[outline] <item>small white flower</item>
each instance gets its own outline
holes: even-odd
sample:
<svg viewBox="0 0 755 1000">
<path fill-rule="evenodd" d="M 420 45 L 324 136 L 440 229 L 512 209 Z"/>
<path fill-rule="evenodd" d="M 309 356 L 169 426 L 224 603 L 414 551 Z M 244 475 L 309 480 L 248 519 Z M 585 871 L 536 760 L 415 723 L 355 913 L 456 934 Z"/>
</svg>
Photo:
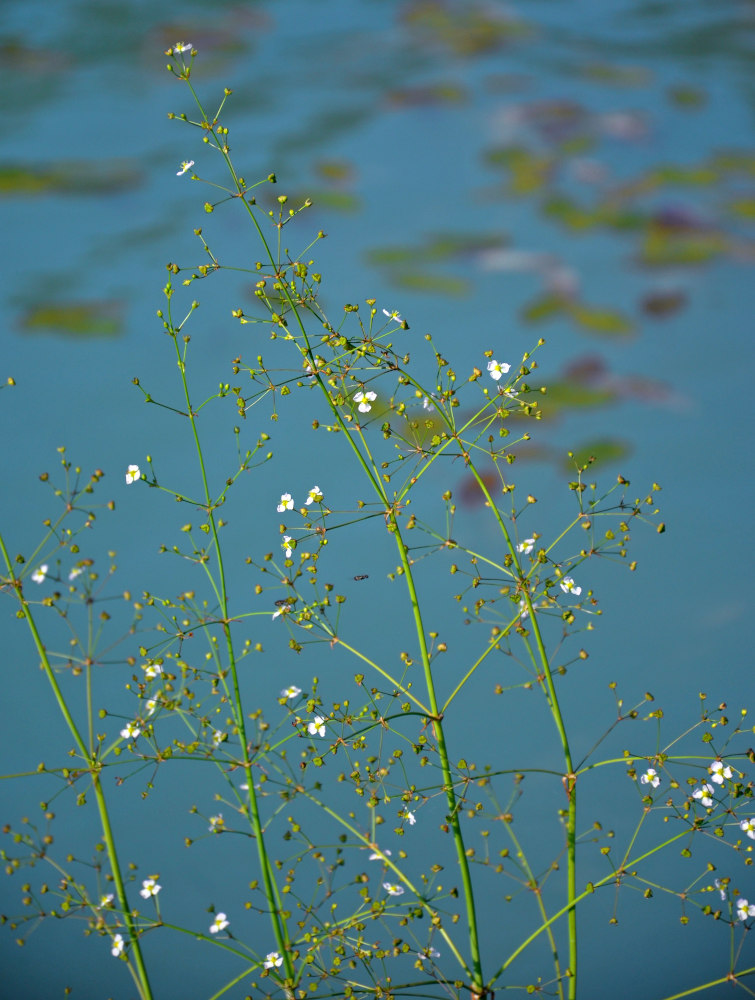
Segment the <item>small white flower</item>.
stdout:
<svg viewBox="0 0 755 1000">
<path fill-rule="evenodd" d="M 155 878 L 149 878 L 144 880 L 143 879 L 140 895 L 145 899 L 155 896 L 160 892 L 162 887 L 157 883 Z"/>
<path fill-rule="evenodd" d="M 751 818 L 748 820 L 744 820 L 740 821 L 740 828 L 750 839 L 755 839 L 755 818 Z"/>
<path fill-rule="evenodd" d="M 388 882 L 384 882 L 383 887 L 388 894 L 392 896 L 399 896 L 403 894 L 405 890 L 402 886 L 394 884 Z"/>
<path fill-rule="evenodd" d="M 156 698 L 151 698 L 146 701 L 147 716 L 150 716 L 154 713 L 159 703 Z"/>
<path fill-rule="evenodd" d="M 722 761 L 716 760 L 710 765 L 711 779 L 715 783 L 723 785 L 725 780 L 730 780 L 733 775 L 732 769 L 727 765 L 725 766 Z"/>
<path fill-rule="evenodd" d="M 83 567 L 76 566 L 71 569 L 68 575 L 68 580 L 72 581 L 84 572 Z"/>
<path fill-rule="evenodd" d="M 284 548 L 285 558 L 290 559 L 292 555 L 293 547 L 291 544 L 292 540 L 291 536 L 285 535 L 283 537 L 282 545 Z"/>
<path fill-rule="evenodd" d="M 216 832 L 224 828 L 224 819 L 222 813 L 214 816 L 209 817 L 210 826 L 208 828 L 210 832 Z"/>
<path fill-rule="evenodd" d="M 186 51 L 191 50 L 192 46 L 190 43 L 177 42 L 173 47 L 174 53 L 182 53 Z"/>
<path fill-rule="evenodd" d="M 34 583 L 41 584 L 45 580 L 48 570 L 48 564 L 43 564 L 36 570 L 31 574 L 31 578 Z"/>
<path fill-rule="evenodd" d="M 144 670 L 145 676 L 148 680 L 151 680 L 162 674 L 162 665 L 155 663 L 141 665 L 143 670 Z"/>
<path fill-rule="evenodd" d="M 372 391 L 365 392 L 360 390 L 354 394 L 353 398 L 356 403 L 358 403 L 358 408 L 360 412 L 365 413 L 369 412 L 372 408 L 372 404 L 377 398 L 376 393 Z"/>
<path fill-rule="evenodd" d="M 128 466 L 127 471 L 125 476 L 126 484 L 131 484 L 137 481 L 141 478 L 141 472 L 139 466 L 133 464 Z"/>
<path fill-rule="evenodd" d="M 101 896 L 99 906 L 101 908 L 105 908 L 109 906 L 113 903 L 114 899 L 114 893 L 109 893 Z"/>
<path fill-rule="evenodd" d="M 293 509 L 294 505 L 293 499 L 290 493 L 283 493 L 280 498 L 280 502 L 277 507 L 277 512 L 281 513 Z"/>
<path fill-rule="evenodd" d="M 755 916 L 755 905 L 749 904 L 747 899 L 741 898 L 737 900 L 736 907 L 737 916 L 740 921 L 744 921 L 751 917 Z"/>
<path fill-rule="evenodd" d="M 113 935 L 111 953 L 114 957 L 118 957 L 124 952 L 125 943 L 122 935 L 120 933 Z"/>
<path fill-rule="evenodd" d="M 430 959 L 432 960 L 436 959 L 440 957 L 440 953 L 432 946 L 428 946 L 427 948 L 421 949 L 418 953 L 418 957 L 422 960 Z"/>
<path fill-rule="evenodd" d="M 712 795 L 714 791 L 713 786 L 707 783 L 703 783 L 700 788 L 695 789 L 693 792 L 693 797 L 699 800 L 704 807 L 708 808 L 713 805 L 713 800 Z"/>
<path fill-rule="evenodd" d="M 324 496 L 319 487 L 320 486 L 313 486 L 308 492 L 305 502 L 306 505 L 310 505 L 314 502 L 319 503 L 323 502 Z"/>
<path fill-rule="evenodd" d="M 211 934 L 215 934 L 226 929 L 229 925 L 229 922 L 226 917 L 226 913 L 220 912 L 216 914 L 216 915 L 209 929 Z"/>
<path fill-rule="evenodd" d="M 315 716 L 313 721 L 309 722 L 307 727 L 309 735 L 317 735 L 320 737 L 324 737 L 326 732 L 324 724 L 324 718 L 320 716 Z"/>
<path fill-rule="evenodd" d="M 276 951 L 268 953 L 265 957 L 264 964 L 264 969 L 277 968 L 283 964 L 283 957 Z"/>
<path fill-rule="evenodd" d="M 370 854 L 368 860 L 372 861 L 375 860 L 384 860 L 384 856 L 391 856 L 392 853 L 388 848 L 381 853 L 374 852 Z"/>
<path fill-rule="evenodd" d="M 519 601 L 519 610 L 520 616 L 523 620 L 529 616 L 529 612 L 526 601 L 524 598 Z"/>
<path fill-rule="evenodd" d="M 189 161 L 182 161 L 181 168 L 177 171 L 176 176 L 182 176 L 194 166 L 195 161 L 191 160 Z"/>
<path fill-rule="evenodd" d="M 650 784 L 653 788 L 657 788 L 660 784 L 661 780 L 654 768 L 649 768 L 641 775 L 640 780 L 642 784 Z"/>
<path fill-rule="evenodd" d="M 280 693 L 280 697 L 283 698 L 289 699 L 289 700 L 297 698 L 301 693 L 301 689 L 295 685 L 291 685 L 284 689 Z"/>
<path fill-rule="evenodd" d="M 571 593 L 578 597 L 581 593 L 583 588 L 575 585 L 573 578 L 569 577 L 564 577 L 560 584 L 562 590 L 566 593 Z"/>
<path fill-rule="evenodd" d="M 430 398 L 427 396 L 423 397 L 422 405 L 424 410 L 429 411 L 433 408 Z"/>
<path fill-rule="evenodd" d="M 727 893 L 720 879 L 715 879 L 714 883 L 716 887 L 719 892 L 721 900 L 724 901 L 727 899 Z"/>
<path fill-rule="evenodd" d="M 137 738 L 140 734 L 141 730 L 136 722 L 129 722 L 120 732 L 121 737 L 124 739 L 128 739 Z"/>
<path fill-rule="evenodd" d="M 493 379 L 497 381 L 504 375 L 508 373 L 511 367 L 509 363 L 500 363 L 495 360 L 490 360 L 487 365 L 487 369 Z"/>
<path fill-rule="evenodd" d="M 533 549 L 535 545 L 535 538 L 528 538 L 522 542 L 517 545 L 517 551 L 520 553 L 529 554 Z"/>
<path fill-rule="evenodd" d="M 403 323 L 404 321 L 397 310 L 390 311 L 383 309 L 382 311 L 384 315 L 390 319 L 392 319 L 399 323 Z"/>
<path fill-rule="evenodd" d="M 219 747 L 226 737 L 225 733 L 219 730 L 214 730 L 212 738 L 213 747 Z"/>
<path fill-rule="evenodd" d="M 405 809 L 404 817 L 410 826 L 415 825 L 417 821 L 415 814 L 411 811 Z"/>
</svg>

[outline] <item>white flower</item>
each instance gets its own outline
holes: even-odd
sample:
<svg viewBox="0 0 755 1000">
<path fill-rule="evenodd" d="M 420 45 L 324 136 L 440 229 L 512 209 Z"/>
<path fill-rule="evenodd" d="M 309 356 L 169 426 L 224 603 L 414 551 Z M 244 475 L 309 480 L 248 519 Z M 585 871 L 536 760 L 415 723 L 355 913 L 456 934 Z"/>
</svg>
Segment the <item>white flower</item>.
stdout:
<svg viewBox="0 0 755 1000">
<path fill-rule="evenodd" d="M 219 747 L 226 737 L 226 734 L 219 730 L 215 730 L 213 733 L 212 742 L 215 748 Z"/>
<path fill-rule="evenodd" d="M 428 946 L 427 948 L 422 949 L 418 952 L 418 956 L 420 960 L 431 959 L 436 959 L 440 957 L 440 953 L 432 946 Z"/>
<path fill-rule="evenodd" d="M 292 540 L 291 536 L 285 535 L 283 537 L 282 546 L 284 547 L 285 555 L 285 559 L 290 559 L 292 555 L 293 547 L 291 544 Z"/>
<path fill-rule="evenodd" d="M 320 716 L 315 716 L 313 721 L 309 722 L 307 727 L 309 735 L 323 737 L 325 736 L 324 718 Z"/>
<path fill-rule="evenodd" d="M 645 773 L 642 774 L 640 778 L 641 783 L 646 784 L 650 784 L 653 788 L 657 788 L 660 784 L 661 780 L 654 768 L 648 768 Z"/>
<path fill-rule="evenodd" d="M 216 913 L 216 915 L 214 920 L 209 929 L 211 934 L 216 934 L 220 931 L 224 930 L 229 926 L 229 922 L 226 918 L 226 914 L 222 912 Z"/>
<path fill-rule="evenodd" d="M 289 604 L 285 604 L 272 613 L 272 620 L 274 620 L 278 617 L 289 612 L 291 607 Z"/>
<path fill-rule="evenodd" d="M 429 412 L 432 408 L 432 404 L 430 398 L 424 395 L 422 403 L 423 409 Z"/>
<path fill-rule="evenodd" d="M 399 896 L 404 894 L 404 888 L 398 885 L 387 882 L 383 882 L 383 887 L 388 894 L 392 896 Z"/>
<path fill-rule="evenodd" d="M 210 826 L 208 828 L 210 832 L 216 832 L 224 828 L 224 819 L 222 813 L 214 816 L 209 817 Z"/>
<path fill-rule="evenodd" d="M 142 669 L 144 670 L 145 676 L 149 681 L 162 674 L 162 665 L 155 663 L 151 664 L 146 664 L 142 665 Z"/>
<path fill-rule="evenodd" d="M 740 821 L 740 828 L 750 839 L 755 839 L 755 818 L 751 818 L 748 820 L 744 820 Z"/>
<path fill-rule="evenodd" d="M 319 503 L 323 502 L 324 496 L 320 490 L 319 486 L 313 486 L 308 492 L 305 502 L 306 505 L 310 505 L 314 502 Z"/>
<path fill-rule="evenodd" d="M 123 952 L 125 945 L 123 937 L 120 933 L 113 935 L 111 953 L 115 957 L 119 957 Z"/>
<path fill-rule="evenodd" d="M 32 581 L 40 585 L 45 579 L 49 568 L 47 564 L 43 564 L 36 570 L 31 574 Z"/>
<path fill-rule="evenodd" d="M 294 685 L 290 685 L 290 686 L 284 689 L 280 693 L 280 698 L 292 699 L 297 698 L 301 693 L 301 689 Z"/>
<path fill-rule="evenodd" d="M 192 160 L 188 161 L 182 161 L 181 168 L 177 172 L 176 176 L 182 176 L 194 166 L 195 161 Z"/>
<path fill-rule="evenodd" d="M 526 601 L 524 598 L 519 601 L 519 610 L 520 616 L 523 620 L 529 616 L 529 612 Z"/>
<path fill-rule="evenodd" d="M 415 814 L 411 811 L 405 809 L 404 816 L 410 826 L 416 825 L 416 818 Z"/>
<path fill-rule="evenodd" d="M 68 580 L 73 581 L 79 575 L 83 573 L 83 567 L 76 566 L 71 569 L 68 575 Z"/>
<path fill-rule="evenodd" d="M 710 765 L 711 777 L 712 781 L 718 784 L 724 784 L 724 781 L 732 778 L 733 773 L 731 768 L 727 765 L 725 766 L 722 761 L 716 760 Z"/>
<path fill-rule="evenodd" d="M 399 314 L 397 310 L 390 311 L 383 309 L 382 311 L 385 316 L 396 321 L 403 324 L 404 320 Z"/>
<path fill-rule="evenodd" d="M 714 883 L 716 887 L 719 892 L 721 900 L 724 901 L 727 899 L 727 894 L 726 890 L 723 886 L 721 880 L 715 878 Z"/>
<path fill-rule="evenodd" d="M 141 730 L 136 722 L 129 722 L 120 732 L 121 737 L 125 739 L 137 738 L 140 734 Z"/>
<path fill-rule="evenodd" d="M 487 365 L 487 369 L 493 379 L 497 381 L 505 374 L 509 372 L 511 365 L 506 363 L 500 363 L 495 360 L 490 360 Z"/>
<path fill-rule="evenodd" d="M 581 594 L 582 588 L 575 585 L 573 578 L 569 577 L 564 577 L 560 584 L 562 590 L 567 593 L 571 593 L 578 597 Z"/>
<path fill-rule="evenodd" d="M 188 50 L 191 50 L 192 46 L 190 43 L 177 42 L 173 47 L 174 53 L 182 53 Z"/>
<path fill-rule="evenodd" d="M 736 907 L 737 916 L 739 920 L 744 921 L 750 917 L 755 916 L 755 905 L 749 904 L 747 899 L 741 898 L 737 900 Z"/>
<path fill-rule="evenodd" d="M 158 706 L 159 702 L 156 698 L 151 698 L 146 701 L 146 707 L 148 716 L 152 715 Z"/>
<path fill-rule="evenodd" d="M 103 894 L 100 899 L 99 907 L 104 908 L 109 906 L 113 903 L 114 899 L 114 893 L 109 893 L 107 894 Z"/>
<path fill-rule="evenodd" d="M 127 485 L 137 481 L 141 478 L 141 472 L 139 466 L 133 464 L 128 466 L 125 478 Z"/>
<path fill-rule="evenodd" d="M 374 852 L 370 854 L 368 860 L 372 861 L 375 860 L 384 860 L 384 857 L 391 856 L 392 852 L 388 849 L 385 849 L 382 853 Z"/>
<path fill-rule="evenodd" d="M 707 783 L 703 783 L 700 788 L 693 790 L 693 797 L 699 800 L 704 807 L 711 807 L 713 804 L 713 798 L 711 797 L 714 790 L 713 786 Z"/>
<path fill-rule="evenodd" d="M 517 545 L 517 551 L 520 553 L 529 554 L 533 550 L 536 540 L 533 538 L 528 538 L 522 542 Z"/>
<path fill-rule="evenodd" d="M 280 498 L 280 502 L 277 507 L 277 512 L 281 513 L 287 510 L 293 509 L 294 505 L 293 499 L 290 493 L 283 493 Z"/>
<path fill-rule="evenodd" d="M 264 961 L 264 968 L 267 969 L 280 967 L 283 963 L 283 958 L 276 950 L 267 954 Z"/>
<path fill-rule="evenodd" d="M 156 878 L 152 877 L 147 879 L 143 880 L 140 894 L 144 899 L 148 899 L 151 896 L 156 896 L 161 890 L 161 886 L 156 882 Z"/>
<path fill-rule="evenodd" d="M 353 399 L 359 404 L 358 408 L 360 412 L 365 413 L 369 412 L 372 408 L 372 404 L 377 398 L 376 393 L 372 391 L 365 392 L 360 390 L 354 394 Z"/>
</svg>

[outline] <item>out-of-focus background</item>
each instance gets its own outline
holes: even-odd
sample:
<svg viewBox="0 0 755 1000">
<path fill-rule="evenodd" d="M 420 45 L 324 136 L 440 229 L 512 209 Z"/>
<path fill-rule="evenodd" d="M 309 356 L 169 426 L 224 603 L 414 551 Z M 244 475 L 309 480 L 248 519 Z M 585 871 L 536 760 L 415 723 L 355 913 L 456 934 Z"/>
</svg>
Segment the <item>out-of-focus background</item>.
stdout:
<svg viewBox="0 0 755 1000">
<path fill-rule="evenodd" d="M 36 477 L 56 470 L 59 445 L 86 471 L 105 470 L 101 496 L 116 500 L 118 514 L 97 528 L 103 571 L 110 548 L 118 552 L 115 589 L 177 593 L 184 584 L 173 563 L 157 556 L 158 544 L 176 542 L 176 511 L 151 491 L 123 484 L 125 467 L 151 454 L 161 471 L 178 475 L 186 462 L 184 428 L 141 402 L 134 375 L 156 396 L 173 392 L 169 346 L 156 319 L 168 261 L 203 262 L 193 228 L 205 225 L 232 264 L 252 263 L 258 252 L 239 215 L 204 216 L 208 189 L 175 171 L 190 158 L 198 175 L 216 180 L 219 166 L 190 129 L 166 115 L 192 111 L 189 92 L 166 71 L 165 49 L 183 39 L 199 51 L 193 83 L 209 107 L 233 89 L 225 114 L 235 163 L 248 180 L 276 172 L 279 192 L 314 201 L 297 223 L 292 245 L 303 247 L 320 228 L 329 234 L 314 250 L 328 309 L 371 298 L 408 319 L 407 347 L 420 356 L 425 332 L 460 373 L 484 364 L 484 350 L 515 365 L 541 336 L 538 377 L 550 389 L 530 447 L 517 456 L 517 482 L 542 502 L 521 534 L 559 527 L 571 510 L 566 451 L 597 456 L 593 477 L 609 484 L 621 472 L 641 497 L 656 480 L 667 533 L 637 532 L 635 576 L 601 566 L 584 586 L 598 586 L 604 616 L 590 641 L 589 685 L 570 696 L 572 712 L 612 719 L 608 683 L 616 679 L 629 703 L 651 690 L 673 730 L 695 718 L 700 690 L 736 714 L 752 693 L 750 589 L 751 497 L 753 186 L 751 47 L 754 9 L 745 0 L 520 2 L 354 0 L 196 3 L 7 0 L 0 9 L 0 72 L 5 117 L 0 142 L 0 210 L 4 248 L 0 298 L 1 378 L 17 382 L 1 394 L 4 449 L 1 526 L 12 551 L 31 552 L 52 502 Z M 244 433 L 271 432 L 280 459 L 258 483 L 234 525 L 251 553 L 277 546 L 277 496 L 320 484 L 332 506 L 352 506 L 356 498 L 331 449 L 320 454 L 304 436 L 312 414 L 295 401 L 289 421 L 273 427 L 263 406 L 249 417 Z M 75 997 L 131 997 L 129 984 L 102 942 L 85 942 L 76 926 L 43 925 L 20 951 L 4 930 L 0 942 L 14 998 L 53 997 L 69 982 Z M 652 969 L 653 995 L 700 980 L 701 964 L 675 957 L 711 948 L 711 975 L 718 973 L 727 944 L 703 918 L 679 931 L 679 900 L 669 911 L 670 945 L 646 949 L 636 914 L 638 952 L 611 952 L 613 927 L 595 932 L 595 953 L 585 961 L 584 995 L 636 996 L 636 969 Z M 33 770 L 62 736 L 28 643 L 6 602 L 2 772 Z M 255 326 L 239 327 L 230 308 L 253 308 L 249 279 L 230 275 L 194 284 L 189 294 L 203 302 L 191 328 L 194 364 L 210 386 L 230 379 L 231 358 L 253 360 L 266 346 Z M 278 688 L 321 674 L 337 697 L 326 663 L 290 654 L 282 631 L 259 619 L 259 632 L 277 659 L 258 684 L 273 708 Z M 148 872 L 148 844 L 169 834 L 171 809 L 186 827 L 187 796 L 196 791 L 194 771 L 183 788 L 160 789 L 165 816 L 139 812 L 139 793 L 134 782 L 134 859 Z M 496 538 L 459 467 L 435 485 L 452 488 L 459 504 L 457 531 Z M 359 551 L 342 544 L 333 574 L 385 577 L 380 540 Z M 2 822 L 33 813 L 42 794 L 26 782 L 2 782 Z M 375 619 L 375 592 L 352 589 L 354 603 L 378 649 L 387 631 Z M 212 892 L 211 851 L 197 859 L 196 895 L 223 908 Z M 189 995 L 180 969 L 170 966 L 157 975 L 161 996 Z M 190 970 L 196 997 L 216 983 L 210 952 Z M 501 755 L 517 724 L 499 701 Z M 18 887 L 2 883 L 2 913 L 18 912 Z M 120 692 L 125 679 L 113 671 L 103 683 Z"/>
</svg>

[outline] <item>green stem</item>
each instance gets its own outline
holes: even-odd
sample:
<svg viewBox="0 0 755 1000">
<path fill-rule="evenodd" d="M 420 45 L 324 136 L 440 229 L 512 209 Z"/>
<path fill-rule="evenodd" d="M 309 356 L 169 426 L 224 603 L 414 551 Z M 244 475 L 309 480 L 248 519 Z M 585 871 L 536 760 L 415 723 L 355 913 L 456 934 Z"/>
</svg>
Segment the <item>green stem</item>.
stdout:
<svg viewBox="0 0 755 1000">
<path fill-rule="evenodd" d="M 412 570 L 406 547 L 401 535 L 395 512 L 391 509 L 390 520 L 402 565 L 413 614 L 431 713 L 430 717 L 437 742 L 437 746 L 443 774 L 448 813 L 446 818 L 452 830 L 462 880 L 473 971 L 472 992 L 480 997 L 485 992 L 474 893 L 467 854 L 459 817 L 459 802 L 456 796 L 448 751 L 433 680 L 430 656 L 426 640 L 419 601 L 414 582 Z"/>
<path fill-rule="evenodd" d="M 231 632 L 225 570 L 215 514 L 215 506 L 210 493 L 202 447 L 186 376 L 185 361 L 181 356 L 178 343 L 178 330 L 173 327 L 171 313 L 172 286 L 168 283 L 166 294 L 168 305 L 168 329 L 172 336 L 177 355 L 178 365 L 203 485 L 207 518 L 214 544 L 215 557 L 217 562 L 217 579 L 212 581 L 220 606 L 220 622 L 225 640 L 232 690 L 231 698 L 241 749 L 241 763 L 247 778 L 249 813 L 257 847 L 258 858 L 266 897 L 270 906 L 270 916 L 273 932 L 280 952 L 283 956 L 287 975 L 292 980 L 294 976 L 293 961 L 289 952 L 290 939 L 286 922 L 283 920 L 280 894 L 274 877 L 272 864 L 266 848 L 264 829 L 260 814 L 252 769 L 252 759 L 248 742 L 233 639 Z"/>
<path fill-rule="evenodd" d="M 570 746 L 554 683 L 550 665 L 534 606 L 528 589 L 524 589 L 523 595 L 528 611 L 541 671 L 540 685 L 544 691 L 561 742 L 565 771 L 562 780 L 567 799 L 566 822 L 565 827 L 567 863 L 567 899 L 569 951 L 569 1000 L 576 1000 L 577 988 L 577 964 L 578 958 L 576 900 L 576 833 L 577 811 L 576 786 L 577 777 L 574 771 Z M 482 478 L 471 461 L 469 468 L 495 517 L 508 548 L 519 579 L 524 579 L 519 562 L 517 550 L 509 534 L 507 527 Z"/>
<path fill-rule="evenodd" d="M 0 534 L 0 548 L 9 576 L 8 582 L 15 592 L 45 673 L 60 711 L 75 742 L 81 758 L 86 763 L 86 771 L 90 774 L 107 854 L 121 912 L 127 930 L 134 962 L 136 966 L 136 981 L 142 1000 L 151 1000 L 152 994 L 147 971 L 139 943 L 139 935 L 131 912 L 121 871 L 115 841 L 110 823 L 109 813 L 100 778 L 102 764 L 88 748 L 73 718 L 59 685 L 29 606 L 23 595 L 22 581 L 14 576 L 12 563 L 3 539 Z"/>
</svg>

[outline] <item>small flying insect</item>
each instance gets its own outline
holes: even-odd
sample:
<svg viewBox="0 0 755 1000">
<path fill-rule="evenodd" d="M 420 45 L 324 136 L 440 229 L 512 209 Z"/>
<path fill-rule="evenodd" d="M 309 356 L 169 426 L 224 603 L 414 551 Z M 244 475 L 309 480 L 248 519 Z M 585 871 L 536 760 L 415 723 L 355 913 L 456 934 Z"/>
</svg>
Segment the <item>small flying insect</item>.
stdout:
<svg viewBox="0 0 755 1000">
<path fill-rule="evenodd" d="M 355 575 L 353 579 L 356 581 L 362 581 L 368 579 L 369 575 L 370 574 L 362 574 L 358 575 Z"/>
</svg>

